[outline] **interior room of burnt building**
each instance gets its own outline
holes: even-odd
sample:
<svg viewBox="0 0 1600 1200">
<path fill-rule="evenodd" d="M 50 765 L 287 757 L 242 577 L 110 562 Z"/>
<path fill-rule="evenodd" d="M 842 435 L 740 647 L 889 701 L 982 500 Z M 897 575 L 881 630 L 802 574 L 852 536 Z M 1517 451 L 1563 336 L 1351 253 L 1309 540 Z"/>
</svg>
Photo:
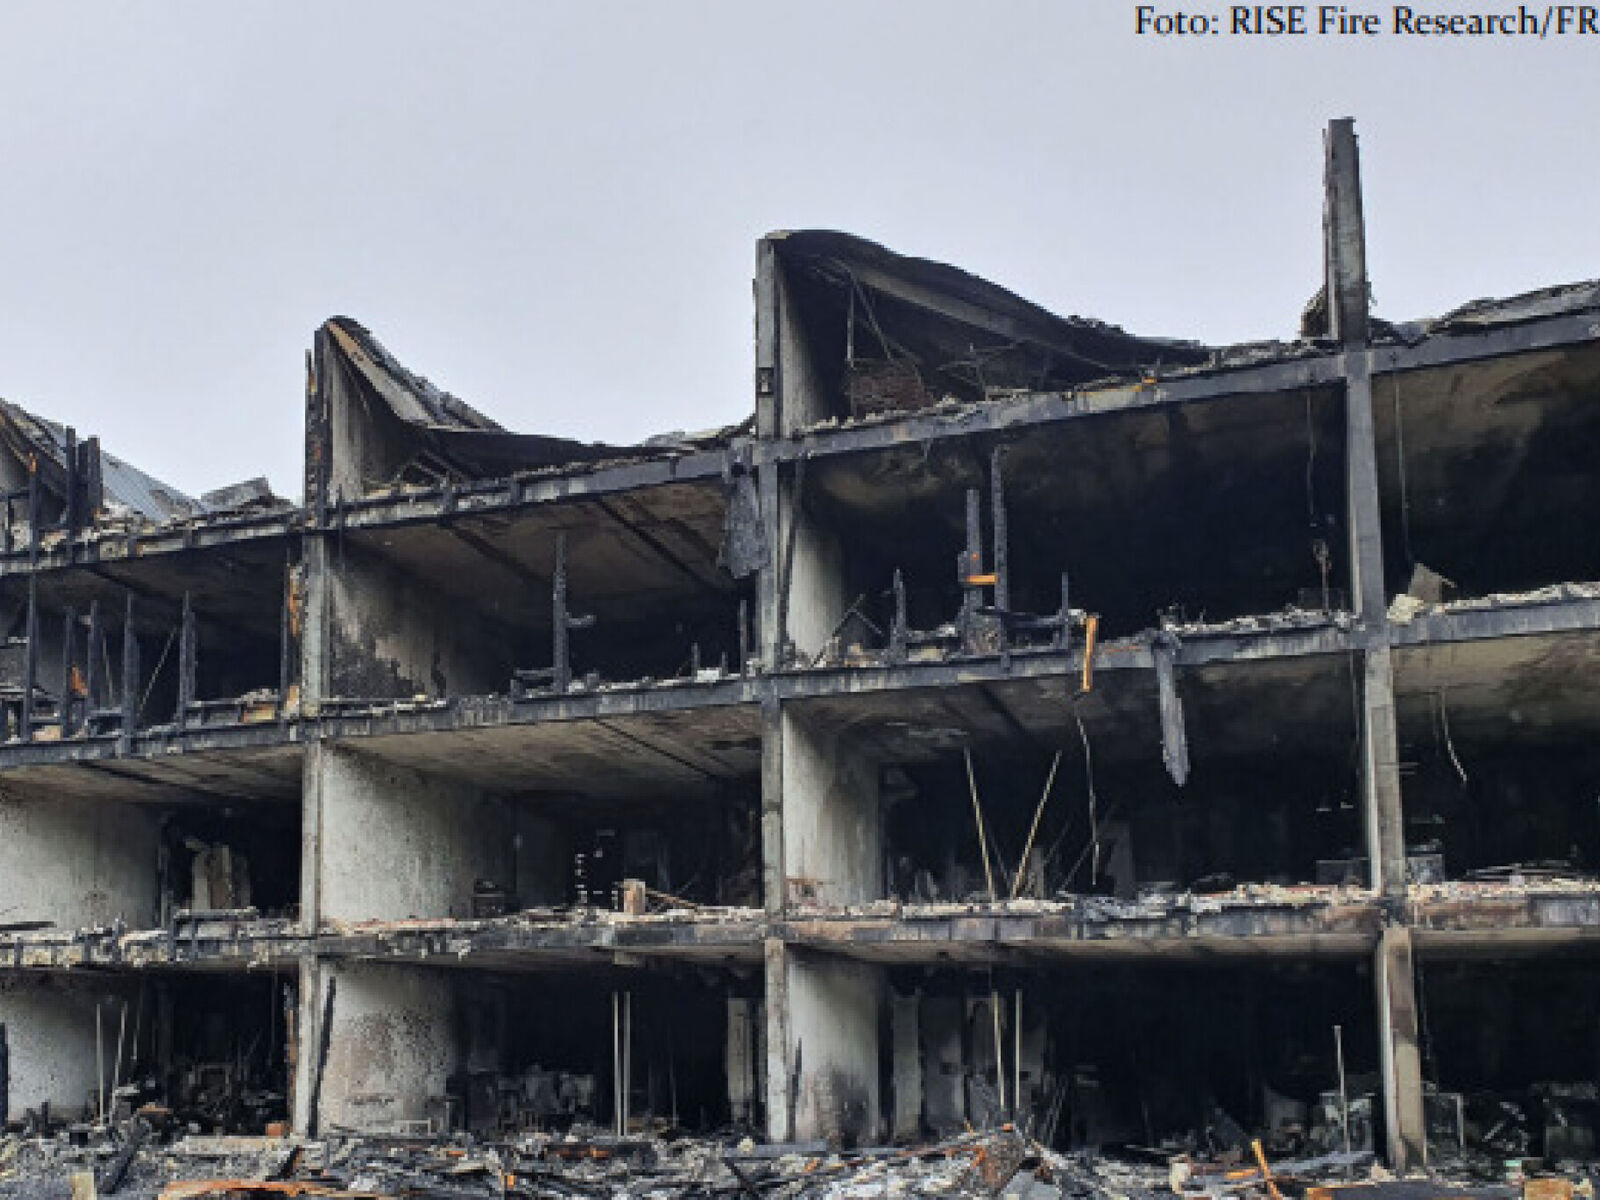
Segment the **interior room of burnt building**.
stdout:
<svg viewBox="0 0 1600 1200">
<path fill-rule="evenodd" d="M 336 631 L 332 666 L 334 695 L 347 699 L 423 695 L 438 698 L 491 694 L 534 695 L 636 680 L 702 679 L 741 671 L 750 652 L 753 584 L 736 580 L 718 563 L 726 510 L 720 482 L 571 501 L 554 513 L 548 510 L 508 517 L 464 516 L 445 523 L 349 533 L 333 554 Z"/>
<path fill-rule="evenodd" d="M 591 1128 L 708 1131 L 759 1120 L 762 1020 L 760 958 L 747 962 L 663 960 L 610 964 L 587 950 L 545 954 L 542 967 L 513 957 L 503 965 L 430 966 L 355 962 L 331 963 L 324 1019 L 332 1030 L 315 1074 L 328 1130 L 353 1129 L 388 1133 L 470 1131 L 482 1135 Z"/>
<path fill-rule="evenodd" d="M 1593 1000 L 1600 983 L 1600 961 L 1589 947 L 1535 955 L 1480 946 L 1468 952 L 1441 951 L 1419 957 L 1417 985 L 1422 1066 L 1425 1083 L 1430 1147 L 1437 1158 L 1464 1150 L 1485 1152 L 1498 1159 L 1522 1156 L 1569 1162 L 1593 1162 L 1600 1144 L 1600 1027 Z"/>
<path fill-rule="evenodd" d="M 624 895 L 624 881 L 639 881 L 647 890 L 643 898 L 646 912 L 687 902 L 699 906 L 759 906 L 761 880 L 758 808 L 752 784 L 721 796 L 680 801 L 596 801 L 547 796 L 513 797 L 510 818 L 512 854 L 507 881 L 483 880 L 474 892 L 474 916 L 491 916 L 521 908 L 565 907 L 619 911 L 640 901 Z"/>
<path fill-rule="evenodd" d="M 566 1129 L 576 1122 L 630 1130 L 640 1125 L 658 1130 L 707 1131 L 752 1124 L 758 1114 L 756 1080 L 760 1019 L 759 970 L 753 966 L 736 971 L 682 965 L 644 970 L 568 970 L 556 981 L 540 972 L 479 972 L 457 986 L 461 1056 L 450 1089 L 459 1098 L 461 1127 L 478 1132 Z"/>
<path fill-rule="evenodd" d="M 1415 881 L 1446 879 L 1530 884 L 1549 878 L 1592 879 L 1600 876 L 1600 764 L 1591 699 L 1600 671 L 1600 648 L 1588 633 L 1568 633 L 1407 648 L 1396 653 L 1398 720 L 1407 845 Z"/>
<path fill-rule="evenodd" d="M 0 988 L 0 1009 L 14 1017 L 6 1039 L 14 1083 L 9 1112 L 20 1127 L 42 1129 L 108 1116 L 121 1121 L 137 1113 L 156 1130 L 192 1130 L 204 1133 L 258 1133 L 287 1118 L 289 1081 L 294 1050 L 295 986 L 293 977 L 268 970 L 233 972 L 195 970 L 162 972 L 93 971 L 14 978 Z"/>
<path fill-rule="evenodd" d="M 329 756 L 322 787 L 338 799 L 323 815 L 323 916 L 334 920 L 493 917 L 532 908 L 623 909 L 625 879 L 644 885 L 626 904 L 631 913 L 681 904 L 756 906 L 760 896 L 759 719 L 753 708 L 731 708 L 597 721 L 457 730 L 429 736 L 375 739 L 365 751 L 342 749 Z M 418 855 L 425 855 L 430 869 L 417 871 Z"/>
<path fill-rule="evenodd" d="M 1527 591 L 1552 584 L 1600 580 L 1600 550 L 1588 533 L 1600 511 L 1600 486 L 1588 450 L 1600 435 L 1600 351 L 1588 346 L 1380 376 L 1372 383 L 1388 594 L 1410 593 L 1425 603 Z"/>
<path fill-rule="evenodd" d="M 1344 1149 L 1346 1119 L 1353 1148 L 1371 1148 L 1383 1134 L 1370 969 L 1357 959 L 1287 963 L 1229 957 L 1204 962 L 1099 960 L 1073 965 L 1039 959 L 1026 969 L 895 966 L 889 972 L 889 997 L 882 1038 L 883 1100 L 888 1127 L 899 1137 L 923 1137 L 1012 1118 L 1045 1144 L 1056 1148 L 1238 1150 L 1258 1136 L 1279 1155 Z"/>
<path fill-rule="evenodd" d="M 291 598 L 292 562 L 285 542 L 268 539 L 221 552 L 181 554 L 97 569 L 47 572 L 6 581 L 3 596 L 6 637 L 2 652 L 7 735 L 20 738 L 26 720 L 31 738 L 99 736 L 159 727 L 195 727 L 276 720 L 292 707 L 298 675 L 298 621 Z M 263 578 L 280 580 L 277 587 L 261 588 Z M 31 706 L 23 703 L 30 681 L 33 688 Z"/>
<path fill-rule="evenodd" d="M 1122 637 L 1168 622 L 1216 621 L 1283 610 L 1336 611 L 1347 607 L 1348 555 L 1344 513 L 1343 407 L 1338 395 L 1324 389 L 1286 395 L 1269 394 L 1091 415 L 999 441 L 972 437 L 819 458 L 795 469 L 804 507 L 819 528 L 837 539 L 845 602 L 855 610 L 838 633 L 842 648 L 884 649 L 896 616 L 898 571 L 909 628 L 939 647 L 934 631 L 957 622 L 971 578 L 982 580 L 975 603 L 1005 613 L 1013 644 L 1051 645 L 1053 628 L 1040 620 L 1061 613 L 1065 588 L 1069 607 L 1097 615 L 1102 637 Z"/>
<path fill-rule="evenodd" d="M 156 866 L 160 890 L 159 926 L 169 928 L 180 913 L 197 914 L 253 910 L 262 918 L 295 918 L 300 904 L 302 813 L 298 802 L 272 798 L 183 804 L 162 810 Z"/>
<path fill-rule="evenodd" d="M 1266 663 L 1219 663 L 1174 671 L 1172 735 L 1164 741 L 1160 688 L 1154 669 L 1102 670 L 1085 693 L 1081 679 L 997 682 L 874 697 L 863 695 L 795 705 L 817 737 L 835 737 L 838 758 L 860 757 L 875 774 L 882 810 L 885 895 L 911 903 L 979 901 L 996 896 L 1045 899 L 1094 894 L 1132 899 L 1188 892 L 1225 892 L 1241 884 L 1368 885 L 1351 663 L 1344 656 L 1328 655 Z"/>
</svg>

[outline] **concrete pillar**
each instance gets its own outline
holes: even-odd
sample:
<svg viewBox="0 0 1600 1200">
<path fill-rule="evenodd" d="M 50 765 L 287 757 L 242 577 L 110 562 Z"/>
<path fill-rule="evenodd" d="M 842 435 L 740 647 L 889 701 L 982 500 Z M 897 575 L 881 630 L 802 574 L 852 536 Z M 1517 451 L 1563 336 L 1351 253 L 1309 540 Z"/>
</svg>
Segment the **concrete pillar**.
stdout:
<svg viewBox="0 0 1600 1200">
<path fill-rule="evenodd" d="M 1365 824 L 1373 887 L 1388 897 L 1402 897 L 1407 887 L 1407 866 L 1394 697 L 1392 651 L 1387 645 L 1374 645 L 1363 654 L 1362 698 L 1362 780 Z"/>
<path fill-rule="evenodd" d="M 0 910 L 8 921 L 48 920 L 63 930 L 108 925 L 120 918 L 131 928 L 152 928 L 159 919 L 158 845 L 160 828 L 154 810 L 116 799 L 85 799 L 56 794 L 38 796 L 4 793 L 0 795 Z"/>
<path fill-rule="evenodd" d="M 830 1139 L 846 1145 L 868 1145 L 881 1140 L 879 1060 L 880 1011 L 886 991 L 883 967 L 814 954 L 788 946 L 786 954 L 789 1046 L 784 1067 L 794 1105 L 793 1134 L 798 1140 Z"/>
<path fill-rule="evenodd" d="M 102 1064 L 108 1097 L 112 1084 L 118 1021 L 127 993 L 108 979 L 74 975 L 42 975 L 0 974 L 0 1026 L 5 1026 L 9 1072 L 8 1118 L 15 1120 L 47 1103 L 57 1115 L 77 1117 L 98 1093 Z M 97 1045 L 96 1006 L 101 1010 L 103 1042 Z"/>
<path fill-rule="evenodd" d="M 878 763 L 844 737 L 815 729 L 791 711 L 784 712 L 782 721 L 783 857 L 790 903 L 807 902 L 831 906 L 866 903 L 883 898 L 883 832 Z"/>
<path fill-rule="evenodd" d="M 443 971 L 409 965 L 324 962 L 322 1006 L 331 1017 L 325 1062 L 312 1064 L 314 1074 L 320 1065 L 320 1083 L 312 1084 L 318 1098 L 318 1131 L 324 1134 L 339 1128 L 375 1133 L 394 1130 L 400 1122 L 444 1119 L 446 1085 L 459 1059 L 455 1039 L 455 982 Z M 325 999 L 330 988 L 334 995 L 330 1006 Z"/>
<path fill-rule="evenodd" d="M 923 1097 L 920 1011 L 922 996 L 918 993 L 893 996 L 891 1009 L 892 1067 L 892 1117 L 891 1136 L 898 1141 L 915 1138 L 921 1130 Z"/>
<path fill-rule="evenodd" d="M 512 864 L 511 814 L 505 804 L 452 779 L 389 765 L 360 752 L 326 743 L 313 747 L 307 758 L 308 794 L 315 793 L 318 816 L 315 895 L 322 923 L 471 916 L 472 883 L 481 878 L 510 883 Z"/>
<path fill-rule="evenodd" d="M 1387 1134 L 1387 1150 L 1390 1166 L 1397 1171 L 1419 1169 L 1426 1165 L 1426 1131 L 1422 1073 L 1418 1039 L 1418 1016 L 1412 942 L 1409 928 L 1387 927 L 1377 949 L 1374 975 L 1379 1013 L 1380 1053 Z"/>
<path fill-rule="evenodd" d="M 787 638 L 803 661 L 809 662 L 823 650 L 843 616 L 848 602 L 843 544 L 837 534 L 805 510 L 801 486 L 792 478 L 783 489 L 781 561 L 785 565 Z"/>
</svg>

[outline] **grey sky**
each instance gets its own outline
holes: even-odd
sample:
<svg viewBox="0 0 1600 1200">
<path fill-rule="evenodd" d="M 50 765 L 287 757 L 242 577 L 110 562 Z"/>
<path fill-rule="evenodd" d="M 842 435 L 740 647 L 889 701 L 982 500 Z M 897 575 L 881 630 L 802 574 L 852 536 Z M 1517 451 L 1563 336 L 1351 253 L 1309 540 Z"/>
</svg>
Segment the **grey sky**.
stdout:
<svg viewBox="0 0 1600 1200">
<path fill-rule="evenodd" d="M 512 428 L 616 441 L 734 421 L 750 411 L 750 279 L 755 238 L 772 227 L 834 226 L 969 268 L 1058 311 L 1098 316 L 1142 333 L 1229 340 L 1288 335 L 1319 276 L 1321 128 L 1329 116 L 1355 115 L 1363 149 L 1371 267 L 1381 314 L 1423 316 L 1469 298 L 1595 275 L 1600 41 L 1445 43 L 1138 39 L 1123 0 L 704 2 L 65 3 L 8 1 L 0 10 L 0 159 L 5 175 L 0 247 L 0 395 L 101 437 L 108 448 L 192 493 L 265 472 L 280 492 L 298 496 L 304 353 L 316 324 L 336 312 L 357 317 L 405 362 Z"/>
</svg>

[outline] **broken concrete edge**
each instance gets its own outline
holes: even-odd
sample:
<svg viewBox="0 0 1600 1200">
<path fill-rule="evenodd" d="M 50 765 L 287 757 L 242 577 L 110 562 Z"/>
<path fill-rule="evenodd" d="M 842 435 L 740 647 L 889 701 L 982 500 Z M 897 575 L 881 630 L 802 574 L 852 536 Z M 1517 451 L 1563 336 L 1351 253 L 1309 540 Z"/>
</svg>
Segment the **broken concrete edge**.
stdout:
<svg viewBox="0 0 1600 1200">
<path fill-rule="evenodd" d="M 756 963 L 765 940 L 843 954 L 892 945 L 896 963 L 939 963 L 954 950 L 1027 951 L 1071 955 L 1110 945 L 1155 954 L 1192 949 L 1253 953 L 1287 940 L 1310 953 L 1352 954 L 1372 949 L 1385 926 L 1411 927 L 1423 953 L 1512 948 L 1600 938 L 1600 880 L 1573 878 L 1523 883 L 1412 884 L 1398 907 L 1365 889 L 1347 886 L 1246 885 L 1223 895 L 1179 895 L 1124 901 L 1098 896 L 982 903 L 797 906 L 773 921 L 755 908 L 707 907 L 633 916 L 598 909 L 549 916 L 532 910 L 499 918 L 332 922 L 313 935 L 291 920 L 207 921 L 190 931 L 93 929 L 0 934 L 0 969 L 18 971 L 203 967 L 236 970 L 287 970 L 305 956 L 444 964 L 491 957 L 502 964 L 602 966 L 699 961 L 704 952 L 726 962 Z"/>
</svg>

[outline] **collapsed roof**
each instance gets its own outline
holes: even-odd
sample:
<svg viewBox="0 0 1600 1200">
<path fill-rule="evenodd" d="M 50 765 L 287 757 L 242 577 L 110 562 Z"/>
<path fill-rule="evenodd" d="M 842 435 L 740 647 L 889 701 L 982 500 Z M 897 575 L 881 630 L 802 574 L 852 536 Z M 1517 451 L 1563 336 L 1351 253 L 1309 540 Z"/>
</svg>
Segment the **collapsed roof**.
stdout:
<svg viewBox="0 0 1600 1200">
<path fill-rule="evenodd" d="M 390 479 L 368 481 L 375 484 L 434 483 L 441 479 L 498 477 L 522 471 L 673 454 L 724 441 L 733 430 L 720 430 L 705 434 L 664 434 L 634 445 L 594 443 L 553 436 L 509 432 L 487 416 L 404 367 L 368 330 L 351 318 L 339 316 L 325 321 L 318 339 L 319 348 L 332 358 L 347 386 L 352 387 L 369 412 L 381 411 L 398 420 L 408 444 Z"/>
<path fill-rule="evenodd" d="M 866 364 L 894 364 L 915 374 L 922 394 L 937 400 L 946 394 L 970 401 L 1008 390 L 1063 391 L 1098 379 L 1207 362 L 1211 350 L 1197 342 L 1135 336 L 1110 323 L 1077 316 L 1061 317 L 987 280 L 940 262 L 898 254 L 866 239 L 835 231 L 805 230 L 769 234 L 801 318 L 826 361 L 810 364 L 827 378 L 842 373 L 847 380 Z"/>
</svg>

